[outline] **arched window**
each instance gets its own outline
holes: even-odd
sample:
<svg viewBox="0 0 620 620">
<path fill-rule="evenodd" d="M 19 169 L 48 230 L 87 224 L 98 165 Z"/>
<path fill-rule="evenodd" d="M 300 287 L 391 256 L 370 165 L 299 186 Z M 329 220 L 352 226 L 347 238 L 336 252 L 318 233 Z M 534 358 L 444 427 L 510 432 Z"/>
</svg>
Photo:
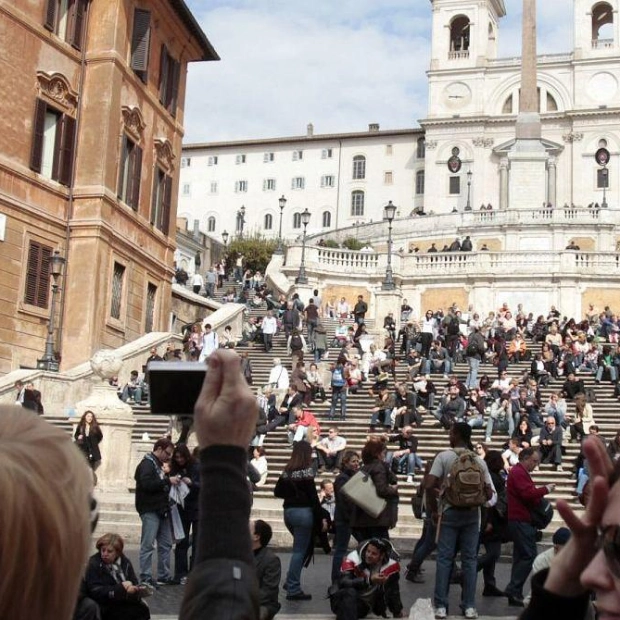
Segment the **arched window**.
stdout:
<svg viewBox="0 0 620 620">
<path fill-rule="evenodd" d="M 207 221 L 207 231 L 210 232 L 215 232 L 216 226 L 216 219 L 214 216 L 210 216 Z"/>
<path fill-rule="evenodd" d="M 365 171 L 366 159 L 363 155 L 358 155 L 353 158 L 353 174 L 352 178 L 355 180 L 365 179 Z"/>
<path fill-rule="evenodd" d="M 417 141 L 417 152 L 416 154 L 418 159 L 424 159 L 425 157 L 425 139 L 424 137 L 420 137 Z"/>
<path fill-rule="evenodd" d="M 614 43 L 613 19 L 613 10 L 609 3 L 605 2 L 596 3 L 592 8 L 592 47 L 595 49 L 602 48 L 613 47 Z"/>
<path fill-rule="evenodd" d="M 300 229 L 302 224 L 301 219 L 301 213 L 297 212 L 293 214 L 293 228 L 296 229 Z"/>
<path fill-rule="evenodd" d="M 508 97 L 505 101 L 502 110 L 502 114 L 512 114 L 513 112 L 513 105 L 514 99 L 512 94 L 508 96 Z"/>
<path fill-rule="evenodd" d="M 456 17 L 452 22 L 450 28 L 450 52 L 455 53 L 461 53 L 456 57 L 466 57 L 470 46 L 470 19 L 466 16 L 462 15 Z"/>
<path fill-rule="evenodd" d="M 365 195 L 363 191 L 359 190 L 354 190 L 351 195 L 351 216 L 356 217 L 364 216 L 364 207 Z"/>
<path fill-rule="evenodd" d="M 546 111 L 549 112 L 554 112 L 558 111 L 558 106 L 556 101 L 554 97 L 548 92 L 547 91 L 546 98 Z"/>
<path fill-rule="evenodd" d="M 331 212 L 327 211 L 324 211 L 322 215 L 322 227 L 325 228 L 330 228 L 331 226 Z"/>
<path fill-rule="evenodd" d="M 420 170 L 416 172 L 416 195 L 424 195 L 425 177 L 425 170 Z"/>
<path fill-rule="evenodd" d="M 273 216 L 269 213 L 264 216 L 264 229 L 267 230 L 271 230 L 273 227 Z"/>
</svg>

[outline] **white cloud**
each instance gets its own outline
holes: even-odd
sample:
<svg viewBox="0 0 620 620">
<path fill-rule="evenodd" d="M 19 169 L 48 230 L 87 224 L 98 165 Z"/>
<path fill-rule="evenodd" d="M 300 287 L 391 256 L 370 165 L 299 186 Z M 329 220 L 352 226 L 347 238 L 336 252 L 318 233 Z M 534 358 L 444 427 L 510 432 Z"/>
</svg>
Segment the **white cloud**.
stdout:
<svg viewBox="0 0 620 620">
<path fill-rule="evenodd" d="M 368 123 L 377 122 L 385 129 L 416 126 L 417 120 L 426 116 L 426 71 L 429 65 L 430 45 L 431 3 L 418 0 L 337 0 L 317 0 L 313 3 L 297 0 L 221 0 L 205 4 L 205 0 L 190 0 L 189 4 L 222 59 L 215 63 L 195 63 L 190 66 L 185 118 L 186 142 L 229 140 L 305 134 L 307 122 L 314 123 L 316 133 L 364 131 Z M 571 44 L 572 16 L 570 0 L 539 3 L 539 52 L 546 53 L 568 51 Z M 517 55 L 520 50 L 520 0 L 509 0 L 506 7 L 513 13 L 501 23 L 500 55 Z"/>
</svg>

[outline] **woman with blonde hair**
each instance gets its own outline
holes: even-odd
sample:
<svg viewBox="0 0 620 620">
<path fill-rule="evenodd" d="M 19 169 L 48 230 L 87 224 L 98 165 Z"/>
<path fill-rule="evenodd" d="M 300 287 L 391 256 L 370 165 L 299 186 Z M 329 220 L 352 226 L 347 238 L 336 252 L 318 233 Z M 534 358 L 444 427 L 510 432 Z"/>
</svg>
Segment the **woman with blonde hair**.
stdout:
<svg viewBox="0 0 620 620">
<path fill-rule="evenodd" d="M 581 392 L 576 394 L 574 399 L 575 409 L 575 416 L 574 421 L 570 426 L 570 432 L 571 440 L 582 440 L 589 432 L 590 428 L 595 422 L 593 415 L 593 410 L 591 404 L 587 403 L 585 394 Z"/>
<path fill-rule="evenodd" d="M 2 571 L 0 582 L 0 618 L 15 620 L 68 620 L 72 617 L 78 596 L 84 563 L 87 557 L 91 530 L 91 475 L 82 455 L 66 433 L 35 414 L 30 414 L 20 407 L 0 406 L 0 493 L 4 504 L 0 513 L 0 564 Z"/>
<path fill-rule="evenodd" d="M 149 608 L 141 599 L 152 594 L 152 590 L 144 585 L 140 586 L 133 567 L 129 559 L 123 554 L 124 542 L 120 535 L 113 533 L 106 533 L 97 540 L 96 544 L 97 552 L 89 560 L 84 579 L 88 596 L 98 603 L 100 607 L 102 620 L 148 620 L 150 616 Z"/>
</svg>

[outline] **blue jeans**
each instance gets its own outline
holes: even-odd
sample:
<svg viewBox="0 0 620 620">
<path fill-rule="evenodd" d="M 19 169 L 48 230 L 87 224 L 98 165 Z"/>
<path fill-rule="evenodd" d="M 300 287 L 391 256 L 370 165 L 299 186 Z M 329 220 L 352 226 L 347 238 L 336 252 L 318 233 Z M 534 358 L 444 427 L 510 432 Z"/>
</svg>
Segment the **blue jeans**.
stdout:
<svg viewBox="0 0 620 620">
<path fill-rule="evenodd" d="M 332 387 L 331 405 L 329 414 L 327 419 L 334 419 L 336 407 L 339 403 L 341 409 L 340 414 L 340 420 L 346 420 L 347 398 L 347 388 L 345 387 L 340 388 L 336 387 Z"/>
<path fill-rule="evenodd" d="M 311 507 L 292 507 L 284 509 L 284 523 L 288 530 L 293 535 L 293 545 L 292 554 L 286 579 L 287 588 L 287 592 L 290 596 L 301 592 L 300 578 L 306 553 L 312 540 L 313 526 L 313 512 Z"/>
<path fill-rule="evenodd" d="M 601 381 L 603 376 L 604 371 L 607 369 L 609 373 L 610 379 L 611 382 L 615 383 L 617 379 L 616 367 L 612 366 L 605 367 L 604 365 L 599 366 L 595 377 L 596 381 Z"/>
<path fill-rule="evenodd" d="M 405 463 L 407 468 L 406 474 L 413 475 L 416 468 L 423 469 L 425 464 L 419 456 L 415 453 L 408 454 L 397 457 L 398 467 L 399 471 Z M 394 457 L 394 452 L 388 452 L 385 460 L 390 468 Z"/>
<path fill-rule="evenodd" d="M 170 565 L 170 558 L 172 546 L 172 533 L 170 516 L 162 517 L 157 513 L 149 512 L 140 515 L 142 526 L 139 557 L 140 571 L 140 581 L 152 580 L 152 559 L 156 541 L 157 543 L 157 580 L 166 580 L 171 578 Z"/>
<path fill-rule="evenodd" d="M 512 436 L 515 429 L 515 421 L 513 416 L 510 414 L 502 419 L 489 417 L 487 422 L 486 433 L 486 437 L 491 437 L 496 423 L 499 429 L 499 423 L 503 424 L 503 425 L 507 424 L 508 428 L 507 432 L 509 436 Z"/>
<path fill-rule="evenodd" d="M 469 370 L 467 375 L 466 384 L 465 384 L 467 388 L 471 389 L 476 387 L 477 383 L 478 372 L 481 361 L 475 357 L 467 357 L 468 366 Z"/>
<path fill-rule="evenodd" d="M 508 529 L 513 545 L 513 560 L 510 581 L 505 590 L 506 595 L 523 600 L 523 587 L 530 573 L 535 558 L 537 554 L 536 537 L 536 529 L 529 523 L 513 521 L 508 521 Z"/>
<path fill-rule="evenodd" d="M 434 596 L 434 604 L 436 608 L 441 607 L 448 609 L 450 580 L 454 559 L 459 549 L 461 554 L 463 578 L 461 605 L 463 611 L 468 608 L 475 608 L 475 600 L 477 576 L 477 557 L 480 526 L 480 509 L 466 509 L 448 508 L 442 515 L 437 546 L 436 577 Z"/>
</svg>

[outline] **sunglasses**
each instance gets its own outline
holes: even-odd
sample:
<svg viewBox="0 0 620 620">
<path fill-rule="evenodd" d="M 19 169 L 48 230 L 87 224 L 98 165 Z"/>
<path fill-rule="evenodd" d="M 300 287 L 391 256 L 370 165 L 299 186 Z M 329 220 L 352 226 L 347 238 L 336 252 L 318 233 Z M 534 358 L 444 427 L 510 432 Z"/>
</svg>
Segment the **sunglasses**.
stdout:
<svg viewBox="0 0 620 620">
<path fill-rule="evenodd" d="M 615 577 L 620 579 L 620 525 L 610 525 L 599 529 L 599 535 L 596 544 L 596 549 L 602 549 L 609 569 Z"/>
</svg>

